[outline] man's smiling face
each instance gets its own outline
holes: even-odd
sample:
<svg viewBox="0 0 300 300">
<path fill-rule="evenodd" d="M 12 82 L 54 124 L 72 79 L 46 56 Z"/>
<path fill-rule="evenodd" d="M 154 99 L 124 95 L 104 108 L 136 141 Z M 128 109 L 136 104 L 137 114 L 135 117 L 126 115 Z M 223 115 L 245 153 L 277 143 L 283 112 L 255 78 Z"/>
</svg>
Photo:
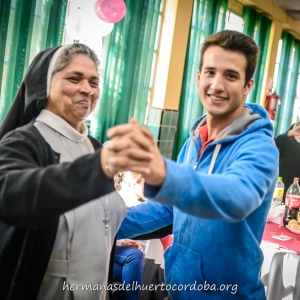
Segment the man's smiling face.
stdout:
<svg viewBox="0 0 300 300">
<path fill-rule="evenodd" d="M 254 82 L 252 78 L 245 86 L 246 67 L 247 63 L 246 57 L 240 52 L 236 51 L 226 50 L 218 46 L 210 46 L 205 52 L 203 58 L 203 63 L 201 73 L 198 69 L 196 82 L 199 90 L 199 96 L 202 103 L 207 112 L 207 115 L 210 120 L 214 120 L 232 122 L 243 110 L 246 97 L 250 92 Z"/>
</svg>

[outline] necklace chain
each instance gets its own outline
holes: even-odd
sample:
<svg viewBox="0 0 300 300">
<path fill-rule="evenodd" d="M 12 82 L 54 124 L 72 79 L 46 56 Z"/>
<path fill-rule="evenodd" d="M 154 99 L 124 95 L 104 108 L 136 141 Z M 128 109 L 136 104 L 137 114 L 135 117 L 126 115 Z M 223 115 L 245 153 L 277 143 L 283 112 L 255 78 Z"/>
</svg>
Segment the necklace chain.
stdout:
<svg viewBox="0 0 300 300">
<path fill-rule="evenodd" d="M 100 202 L 102 203 L 104 209 L 104 213 L 105 217 L 103 221 L 105 224 L 105 232 L 109 231 L 108 230 L 108 224 L 110 220 L 109 221 L 108 214 L 108 198 L 106 194 L 105 198 L 106 202 L 104 206 L 104 204 L 100 198 Z M 73 160 L 75 160 L 75 159 L 67 145 L 61 136 L 59 132 L 56 133 L 59 135 L 61 141 L 66 149 Z M 85 140 L 86 144 L 88 143 Z M 87 144 L 88 150 L 89 148 Z"/>
<path fill-rule="evenodd" d="M 103 221 L 105 224 L 105 232 L 109 231 L 108 230 L 108 225 L 109 221 L 108 214 L 108 199 L 107 194 L 105 197 L 106 201 L 106 205 L 105 207 L 102 201 L 101 202 L 104 208 L 105 215 L 105 219 Z"/>
</svg>

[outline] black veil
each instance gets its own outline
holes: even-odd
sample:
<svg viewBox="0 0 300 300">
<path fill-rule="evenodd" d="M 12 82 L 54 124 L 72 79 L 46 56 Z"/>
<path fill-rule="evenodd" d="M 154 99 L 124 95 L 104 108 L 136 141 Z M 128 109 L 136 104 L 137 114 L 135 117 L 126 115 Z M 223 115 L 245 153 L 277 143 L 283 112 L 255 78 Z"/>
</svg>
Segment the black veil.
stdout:
<svg viewBox="0 0 300 300">
<path fill-rule="evenodd" d="M 10 108 L 0 127 L 0 139 L 7 133 L 30 122 L 31 120 L 39 115 L 41 108 L 37 106 L 38 101 L 46 100 L 47 96 L 47 79 L 48 69 L 52 58 L 55 53 L 61 46 L 57 46 L 40 52 L 35 58 L 31 64 L 19 88 Z"/>
</svg>

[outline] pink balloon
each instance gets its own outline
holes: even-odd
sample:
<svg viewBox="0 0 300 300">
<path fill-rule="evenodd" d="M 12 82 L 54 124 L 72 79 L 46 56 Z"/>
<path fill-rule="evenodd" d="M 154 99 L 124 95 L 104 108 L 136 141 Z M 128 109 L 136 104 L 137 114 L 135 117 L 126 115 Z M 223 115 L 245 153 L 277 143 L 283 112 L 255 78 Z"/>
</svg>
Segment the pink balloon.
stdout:
<svg viewBox="0 0 300 300">
<path fill-rule="evenodd" d="M 126 12 L 126 6 L 123 0 L 97 0 L 94 6 L 94 9 L 97 16 L 102 20 L 109 23 L 114 23 L 118 22 L 125 16 Z"/>
</svg>

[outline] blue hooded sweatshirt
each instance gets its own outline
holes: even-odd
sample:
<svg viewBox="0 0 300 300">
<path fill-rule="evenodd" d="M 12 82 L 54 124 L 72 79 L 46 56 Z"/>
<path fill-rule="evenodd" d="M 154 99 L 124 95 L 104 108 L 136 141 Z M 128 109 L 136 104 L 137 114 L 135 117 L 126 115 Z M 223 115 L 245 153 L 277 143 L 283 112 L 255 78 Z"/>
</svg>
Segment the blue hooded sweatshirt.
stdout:
<svg viewBox="0 0 300 300">
<path fill-rule="evenodd" d="M 206 116 L 200 118 L 191 129 L 190 136 L 180 152 L 177 163 L 165 158 L 167 174 L 163 185 L 159 188 L 145 185 L 145 193 L 149 200 L 142 204 L 128 209 L 128 213 L 120 228 L 118 238 L 133 237 L 156 230 L 173 223 L 174 243 L 165 251 L 165 270 L 166 288 L 173 300 L 194 299 L 208 300 L 219 299 L 265 300 L 264 287 L 258 275 L 264 258 L 260 246 L 266 220 L 278 174 L 278 152 L 272 137 L 273 128 L 266 111 L 261 106 L 254 104 L 246 104 L 243 113 L 234 120 L 232 124 L 220 132 L 215 141 L 206 147 L 200 157 L 201 141 L 197 128 L 206 124 Z"/>
</svg>

